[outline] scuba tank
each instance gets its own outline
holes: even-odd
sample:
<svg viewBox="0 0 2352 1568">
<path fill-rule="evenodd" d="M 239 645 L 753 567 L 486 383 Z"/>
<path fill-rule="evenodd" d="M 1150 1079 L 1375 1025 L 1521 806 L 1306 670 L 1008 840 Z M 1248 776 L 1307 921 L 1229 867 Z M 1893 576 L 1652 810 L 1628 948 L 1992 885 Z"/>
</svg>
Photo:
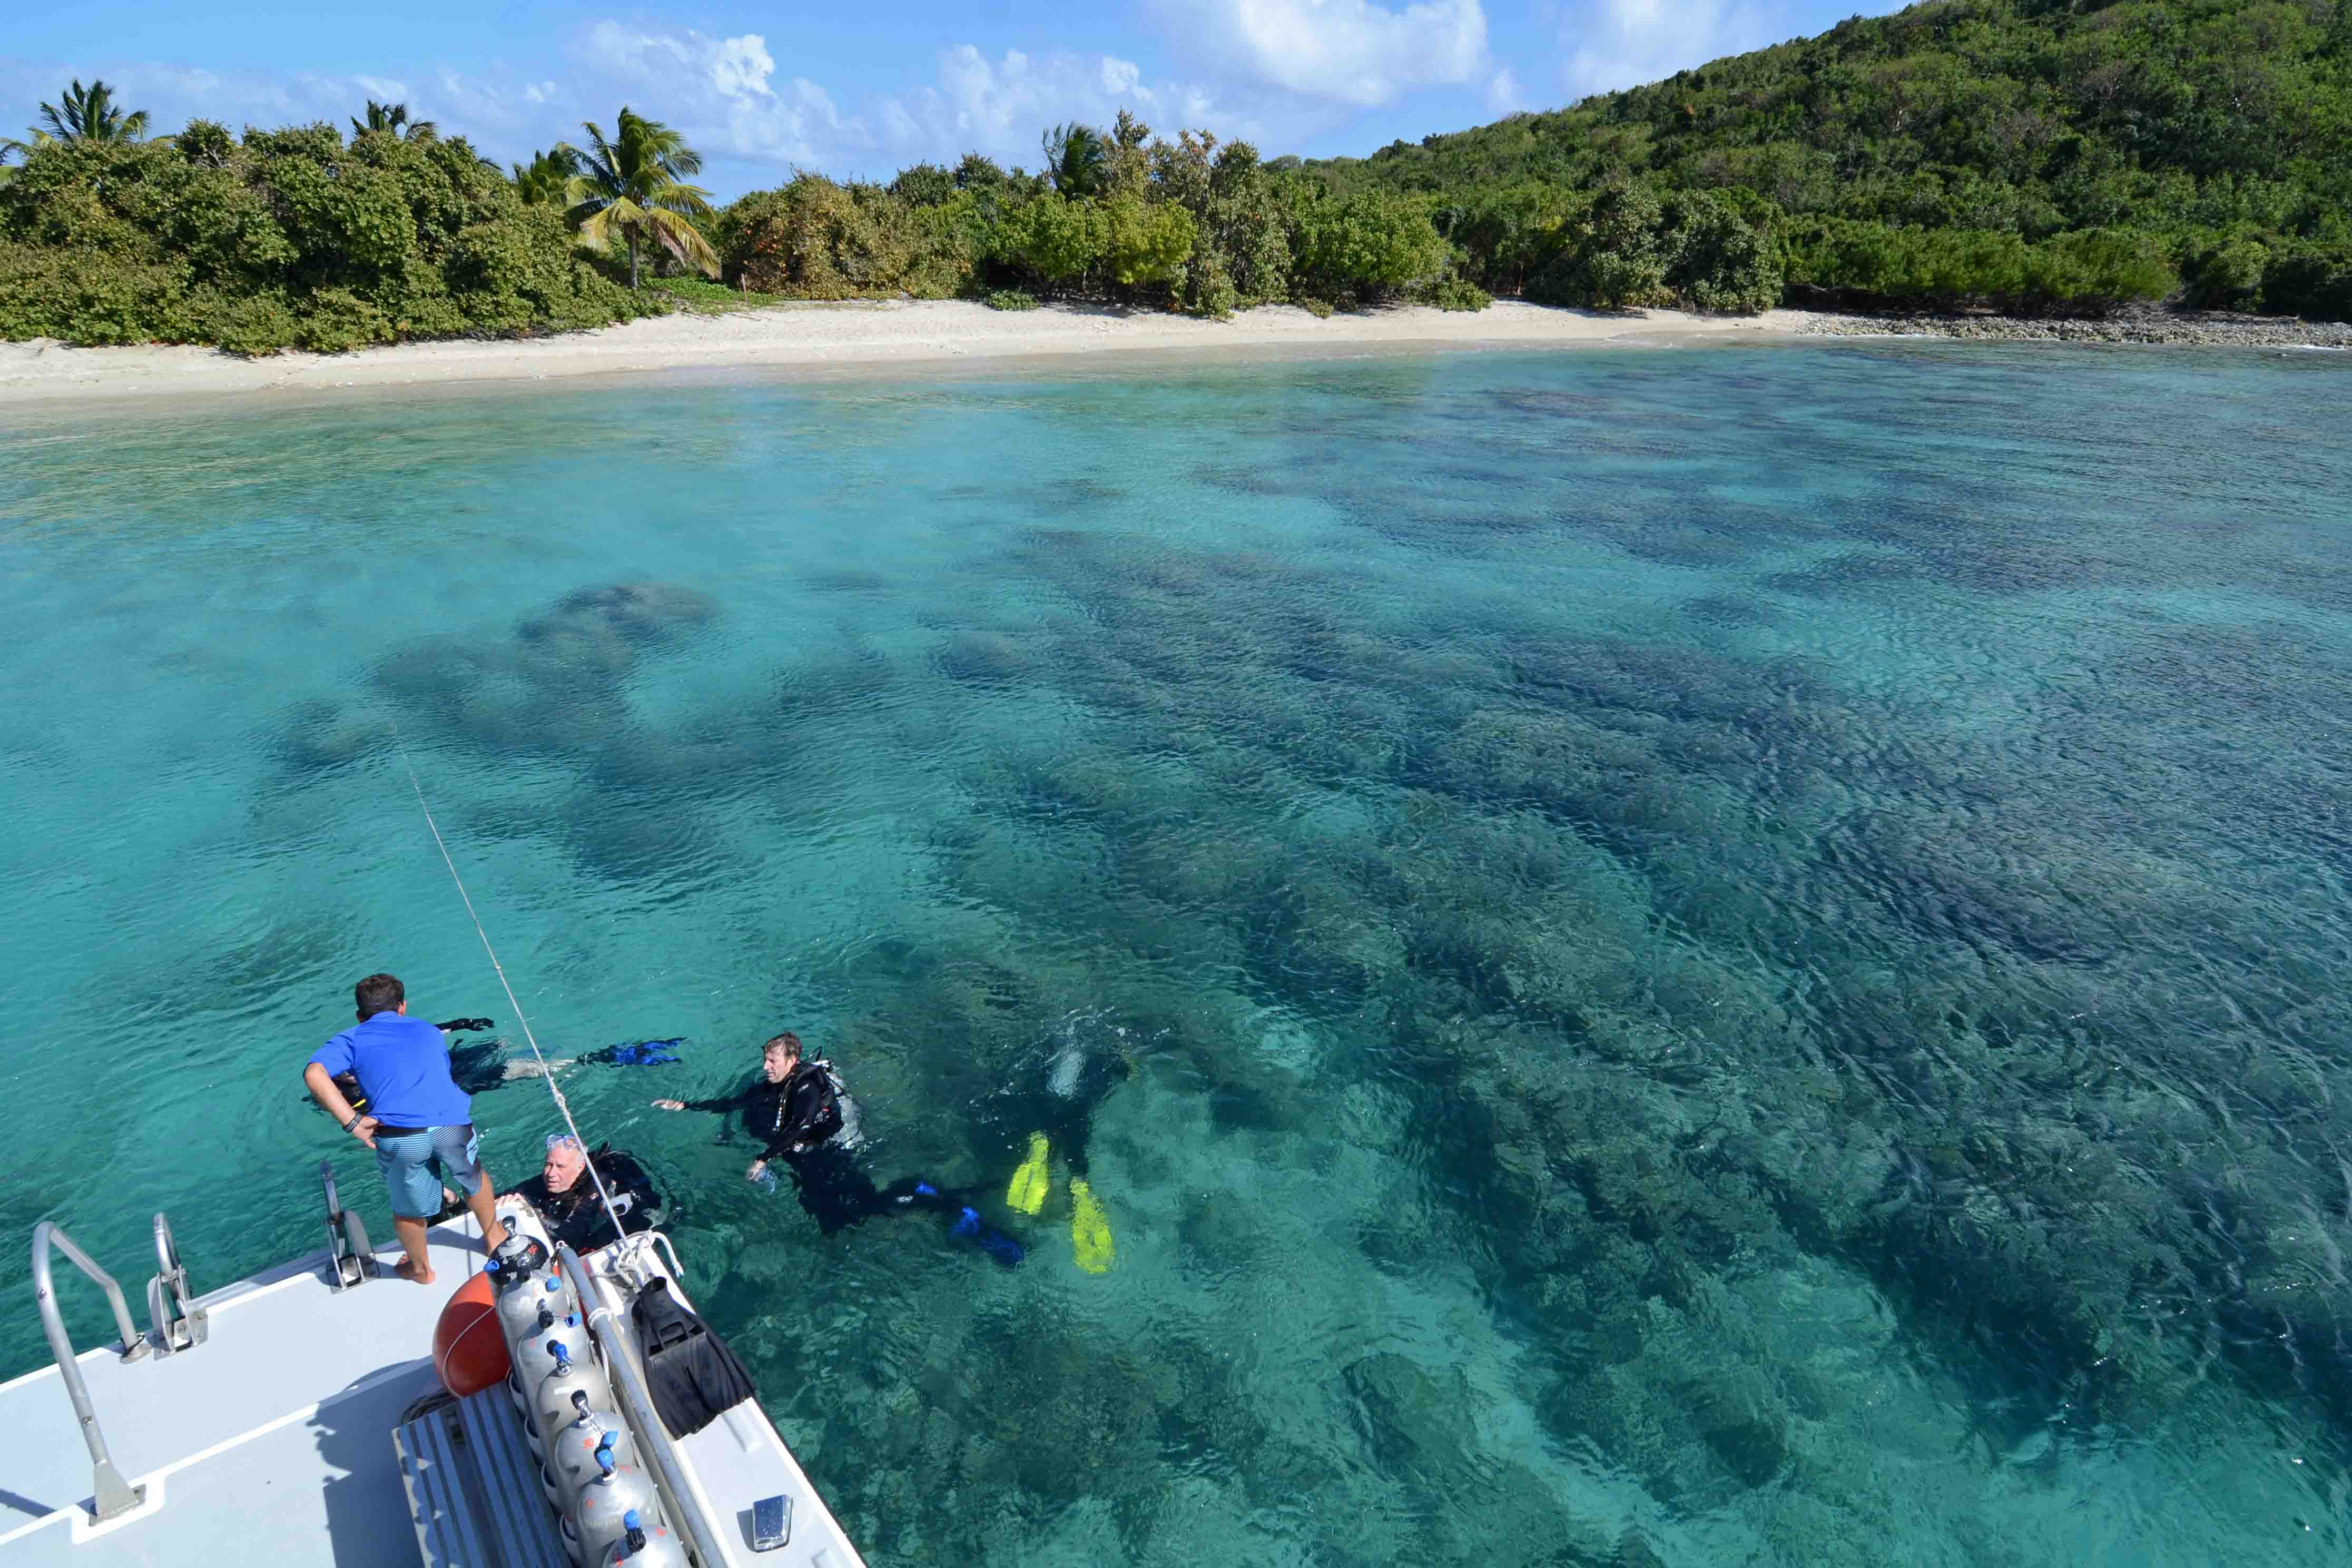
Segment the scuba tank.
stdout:
<svg viewBox="0 0 2352 1568">
<path fill-rule="evenodd" d="M 603 1564 L 614 1543 L 626 1543 L 626 1518 L 633 1513 L 643 1521 L 665 1522 L 653 1486 L 638 1468 L 616 1464 L 609 1443 L 600 1445 L 595 1456 L 600 1472 L 579 1489 L 562 1521 L 566 1544 L 583 1564 Z"/>
<path fill-rule="evenodd" d="M 525 1429 L 534 1453 L 546 1456 L 550 1445 L 579 1414 L 572 1396 L 584 1393 L 589 1406 L 609 1411 L 612 1403 L 609 1386 L 593 1362 L 584 1356 L 575 1358 L 561 1340 L 550 1340 L 547 1349 L 553 1364 L 540 1381 L 531 1409 L 532 1418 Z"/>
<path fill-rule="evenodd" d="M 688 1561 L 678 1542 L 669 1531 L 659 1524 L 646 1525 L 639 1512 L 633 1511 L 625 1515 L 623 1536 L 614 1542 L 603 1560 L 603 1568 L 684 1568 Z"/>
<path fill-rule="evenodd" d="M 543 1298 L 558 1317 L 578 1309 L 572 1291 L 552 1266 L 547 1248 L 535 1239 L 512 1231 L 507 1239 L 484 1266 L 494 1277 L 502 1322 L 511 1326 L 530 1316 Z"/>
<path fill-rule="evenodd" d="M 541 1316 L 527 1325 L 528 1331 L 518 1337 L 510 1353 L 510 1388 L 525 1409 L 536 1409 L 530 1399 L 541 1384 L 556 1366 L 558 1346 L 570 1362 L 584 1364 L 590 1360 L 589 1340 L 576 1315 L 554 1319 L 541 1307 Z M 568 1417 L 568 1401 L 557 1418 L 558 1425 Z"/>
<path fill-rule="evenodd" d="M 570 1396 L 574 1418 L 550 1437 L 547 1458 L 550 1474 L 574 1491 L 599 1476 L 602 1467 L 597 1456 L 600 1448 L 609 1451 L 616 1464 L 634 1464 L 634 1441 L 625 1425 L 613 1413 L 596 1408 L 585 1389 L 574 1389 Z"/>
</svg>

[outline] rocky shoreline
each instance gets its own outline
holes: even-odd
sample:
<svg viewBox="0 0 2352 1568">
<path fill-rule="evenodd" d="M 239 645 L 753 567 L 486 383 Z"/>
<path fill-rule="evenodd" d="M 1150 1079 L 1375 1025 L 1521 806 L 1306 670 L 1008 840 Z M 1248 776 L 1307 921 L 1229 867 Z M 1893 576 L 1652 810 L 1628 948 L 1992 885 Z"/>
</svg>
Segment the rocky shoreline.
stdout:
<svg viewBox="0 0 2352 1568">
<path fill-rule="evenodd" d="M 1798 329 L 1803 334 L 1842 336 L 1924 336 L 1983 340 L 2044 340 L 2205 346 L 2352 349 L 2352 324 L 2218 313 L 2150 309 L 2098 319 L 2037 319 L 1987 314 L 1923 313 L 1879 316 L 1821 315 Z"/>
</svg>

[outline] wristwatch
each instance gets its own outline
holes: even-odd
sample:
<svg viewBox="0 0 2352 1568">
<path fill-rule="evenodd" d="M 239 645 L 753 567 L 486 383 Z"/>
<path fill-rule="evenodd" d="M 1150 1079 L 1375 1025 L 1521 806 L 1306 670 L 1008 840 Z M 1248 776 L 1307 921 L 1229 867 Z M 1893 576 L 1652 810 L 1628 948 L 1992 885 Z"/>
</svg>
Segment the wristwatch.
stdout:
<svg viewBox="0 0 2352 1568">
<path fill-rule="evenodd" d="M 343 1124 L 343 1130 L 348 1133 L 353 1130 L 359 1121 L 364 1119 L 364 1112 L 355 1112 L 348 1122 Z"/>
</svg>

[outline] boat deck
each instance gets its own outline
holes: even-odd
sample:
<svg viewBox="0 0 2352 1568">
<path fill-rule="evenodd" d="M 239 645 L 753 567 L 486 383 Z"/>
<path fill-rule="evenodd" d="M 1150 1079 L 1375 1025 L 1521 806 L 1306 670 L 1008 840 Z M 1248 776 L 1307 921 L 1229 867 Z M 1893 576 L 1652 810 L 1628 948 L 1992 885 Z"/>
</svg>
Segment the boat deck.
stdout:
<svg viewBox="0 0 2352 1568">
<path fill-rule="evenodd" d="M 200 1298 L 210 1322 L 207 1340 L 188 1349 L 122 1363 L 109 1338 L 77 1357 L 100 1425 L 123 1480 L 147 1490 L 138 1510 L 93 1525 L 93 1471 L 66 1386 L 53 1364 L 0 1386 L 0 1565 L 73 1564 L 79 1568 L 236 1562 L 352 1568 L 426 1568 L 394 1435 L 411 1404 L 440 1389 L 429 1352 L 441 1307 L 484 1260 L 477 1227 L 468 1217 L 428 1232 L 436 1284 L 423 1290 L 391 1275 L 397 1248 L 377 1249 L 377 1278 L 338 1293 L 323 1250 Z M 686 1480 L 712 1531 L 713 1568 L 862 1568 L 862 1561 L 757 1401 L 750 1400 L 675 1445 Z M 96 1289 L 60 1272 L 60 1303 L 85 1345 L 111 1326 Z M 752 1552 L 751 1500 L 777 1493 L 790 1503 L 791 1538 L 778 1550 Z M 639 1358 L 624 1297 L 602 1271 L 593 1287 L 615 1313 L 606 1347 Z M 498 1568 L 461 1552 L 445 1568 Z M 536 1224 L 501 1205 L 509 1226 Z"/>
<path fill-rule="evenodd" d="M 203 1298 L 211 1320 L 207 1343 L 124 1364 L 108 1343 L 79 1357 L 94 1408 L 120 1473 L 148 1491 L 141 1510 L 102 1526 L 89 1526 L 93 1473 L 69 1398 L 54 1364 L 0 1386 L 0 1558 L 11 1564 L 186 1564 L 212 1559 L 368 1568 L 418 1568 L 422 1556 L 389 1437 L 408 1403 L 438 1387 L 428 1353 L 442 1303 L 481 1263 L 479 1237 L 470 1218 L 430 1231 L 436 1285 L 422 1290 L 389 1275 L 397 1249 L 379 1249 L 382 1277 L 340 1294 L 331 1289 L 324 1250 Z M 61 1272 L 68 1322 L 85 1343 L 108 1322 L 97 1291 Z"/>
</svg>

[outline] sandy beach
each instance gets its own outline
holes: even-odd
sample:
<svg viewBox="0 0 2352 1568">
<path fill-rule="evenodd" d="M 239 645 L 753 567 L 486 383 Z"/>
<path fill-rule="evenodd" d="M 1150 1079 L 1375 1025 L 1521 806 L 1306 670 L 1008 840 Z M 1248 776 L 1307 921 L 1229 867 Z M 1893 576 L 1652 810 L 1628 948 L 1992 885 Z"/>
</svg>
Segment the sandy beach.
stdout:
<svg viewBox="0 0 2352 1568">
<path fill-rule="evenodd" d="M 1704 340 L 1751 340 L 1799 331 L 1812 319 L 1806 312 L 1778 310 L 1755 318 L 1707 318 L 1666 309 L 1609 316 L 1503 301 L 1479 313 L 1449 313 L 1417 306 L 1318 319 L 1299 308 L 1269 306 L 1217 323 L 1164 313 L 1065 306 L 1003 313 L 967 300 L 793 305 L 719 316 L 681 314 L 538 340 L 422 341 L 331 356 L 295 352 L 248 360 L 205 348 L 162 346 L 77 348 L 47 340 L 0 343 L 0 403 L 20 404 L 170 395 L 292 392 L 741 367 L 812 371 L 1102 355 L 1126 351 L 1251 350 L 1328 354 L 1432 348 L 1541 348 L 1609 344 L 1664 346 Z"/>
</svg>

